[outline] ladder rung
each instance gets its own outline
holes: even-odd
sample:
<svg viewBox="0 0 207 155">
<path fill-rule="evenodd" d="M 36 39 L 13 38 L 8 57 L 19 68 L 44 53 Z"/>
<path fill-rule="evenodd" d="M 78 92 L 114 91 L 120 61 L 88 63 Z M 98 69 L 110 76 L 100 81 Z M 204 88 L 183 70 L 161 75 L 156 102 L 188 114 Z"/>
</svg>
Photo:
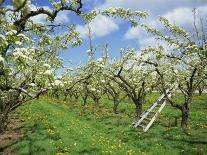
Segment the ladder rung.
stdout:
<svg viewBox="0 0 207 155">
<path fill-rule="evenodd" d="M 138 122 L 136 121 L 135 121 L 131 124 L 134 125 Z"/>
</svg>

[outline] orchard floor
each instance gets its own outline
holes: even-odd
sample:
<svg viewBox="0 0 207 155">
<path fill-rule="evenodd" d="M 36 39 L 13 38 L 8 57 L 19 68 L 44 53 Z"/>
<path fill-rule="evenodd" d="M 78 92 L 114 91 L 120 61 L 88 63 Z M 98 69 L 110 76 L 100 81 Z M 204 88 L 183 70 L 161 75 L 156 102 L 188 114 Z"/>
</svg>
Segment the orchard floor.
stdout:
<svg viewBox="0 0 207 155">
<path fill-rule="evenodd" d="M 1 150 L 7 149 L 11 149 L 13 153 L 11 154 L 20 155 L 65 155 L 69 154 L 74 155 L 79 154 L 92 155 L 109 154 L 120 155 L 131 154 L 135 155 L 144 154 L 164 155 L 183 154 L 207 154 L 207 95 L 203 94 L 202 96 L 195 96 L 191 109 L 188 128 L 185 130 L 180 129 L 180 112 L 167 105 L 164 109 L 159 117 L 147 133 L 143 133 L 141 129 L 129 126 L 134 119 L 134 105 L 126 101 L 120 103 L 119 109 L 120 113 L 115 115 L 112 111 L 113 102 L 106 99 L 102 100 L 98 107 L 93 105 L 91 99 L 87 106 L 81 106 L 82 101 L 69 100 L 65 102 L 58 100 L 41 97 L 40 99 L 34 100 L 20 107 L 16 112 L 24 121 L 23 126 L 26 132 L 22 138 L 22 136 L 17 140 L 9 143 L 9 148 L 7 144 L 0 144 Z M 158 95 L 154 94 L 147 98 L 147 102 L 144 106 L 145 109 Z M 182 100 L 177 94 L 177 101 Z"/>
</svg>

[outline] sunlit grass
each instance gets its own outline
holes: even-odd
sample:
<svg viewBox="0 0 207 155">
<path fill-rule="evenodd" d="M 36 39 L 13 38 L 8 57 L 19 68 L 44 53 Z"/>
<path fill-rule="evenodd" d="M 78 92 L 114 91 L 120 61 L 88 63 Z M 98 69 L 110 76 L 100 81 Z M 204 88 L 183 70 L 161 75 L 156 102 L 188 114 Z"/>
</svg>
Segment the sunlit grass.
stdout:
<svg viewBox="0 0 207 155">
<path fill-rule="evenodd" d="M 179 127 L 180 119 L 180 112 L 169 106 L 166 106 L 157 120 L 148 133 L 143 133 L 141 129 L 129 126 L 134 119 L 134 105 L 127 100 L 127 99 L 120 104 L 119 108 L 120 114 L 114 114 L 112 110 L 113 102 L 104 97 L 99 106 L 96 108 L 91 100 L 86 106 L 82 106 L 82 101 L 69 100 L 65 102 L 58 100 L 50 99 L 43 97 L 37 100 L 33 100 L 30 104 L 25 105 L 18 109 L 25 121 L 24 126 L 29 129 L 24 138 L 12 146 L 15 150 L 17 155 L 28 154 L 49 154 L 55 154 L 59 155 L 66 154 L 119 154 L 171 154 L 205 154 L 207 151 L 207 127 L 206 114 L 207 104 L 206 106 L 207 97 L 205 93 L 204 95 L 195 97 L 193 104 L 191 106 L 191 112 L 188 129 L 184 131 Z M 145 109 L 160 94 L 154 94 L 147 97 L 147 102 L 144 106 Z"/>
</svg>

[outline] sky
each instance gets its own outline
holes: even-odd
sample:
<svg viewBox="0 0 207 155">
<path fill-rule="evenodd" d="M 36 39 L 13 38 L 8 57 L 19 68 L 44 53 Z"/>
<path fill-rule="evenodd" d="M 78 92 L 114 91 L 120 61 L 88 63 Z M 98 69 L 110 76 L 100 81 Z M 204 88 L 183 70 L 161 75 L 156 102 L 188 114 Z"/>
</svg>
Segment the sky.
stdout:
<svg viewBox="0 0 207 155">
<path fill-rule="evenodd" d="M 163 16 L 169 19 L 171 22 L 176 23 L 190 31 L 192 31 L 193 18 L 192 13 L 193 8 L 197 8 L 199 11 L 199 16 L 203 17 L 207 17 L 207 0 L 82 0 L 84 4 L 83 5 L 82 11 L 86 12 L 91 9 L 104 9 L 110 7 L 120 7 L 134 9 L 132 10 L 146 11 L 151 15 L 140 22 L 149 24 L 159 29 L 163 29 L 162 28 L 158 21 L 158 16 Z M 115 57 L 119 56 L 120 52 L 119 48 L 123 48 L 132 47 L 138 49 L 138 50 L 145 47 L 149 45 L 156 45 L 157 43 L 152 36 L 148 34 L 143 30 L 139 28 L 131 28 L 129 22 L 123 20 L 111 18 L 99 15 L 91 24 L 93 41 L 93 45 L 104 45 L 108 44 L 109 50 L 109 54 L 111 57 Z M 87 32 L 87 28 L 84 24 L 84 21 L 79 17 L 73 13 L 67 11 L 63 11 L 58 14 L 56 21 L 58 23 L 63 23 L 67 25 L 76 24 L 76 29 L 81 35 L 83 39 L 83 43 L 81 46 L 74 48 L 68 48 L 68 50 L 60 52 L 60 56 L 64 61 L 65 66 L 75 66 L 79 64 L 87 61 L 87 52 L 86 52 L 89 48 L 89 41 L 85 33 Z M 36 5 L 40 6 L 44 6 L 46 8 L 50 8 L 49 1 L 47 0 L 36 0 Z M 44 22 L 46 16 L 42 15 L 38 15 L 33 20 L 37 22 Z M 101 50 L 97 50 L 95 54 L 95 58 L 99 58 L 102 54 Z M 204 22 L 207 27 L 207 22 L 205 18 Z"/>
</svg>

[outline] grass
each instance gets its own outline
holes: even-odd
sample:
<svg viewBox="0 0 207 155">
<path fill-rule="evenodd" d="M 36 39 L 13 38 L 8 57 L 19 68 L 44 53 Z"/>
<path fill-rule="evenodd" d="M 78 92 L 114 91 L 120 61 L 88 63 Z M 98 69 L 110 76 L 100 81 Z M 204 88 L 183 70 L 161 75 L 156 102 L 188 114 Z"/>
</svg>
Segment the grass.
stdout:
<svg viewBox="0 0 207 155">
<path fill-rule="evenodd" d="M 164 154 L 168 155 L 179 154 L 207 154 L 207 119 L 206 115 L 207 103 L 206 105 L 207 97 L 205 93 L 203 96 L 195 96 L 191 109 L 188 129 L 184 130 L 180 129 L 179 125 L 180 112 L 169 106 L 166 106 L 157 120 L 147 133 L 143 133 L 141 129 L 130 127 L 130 125 L 134 119 L 133 116 L 134 106 L 127 100 L 120 104 L 119 109 L 120 113 L 115 115 L 112 111 L 112 102 L 105 98 L 98 107 L 94 107 L 91 100 L 87 106 L 81 106 L 81 101 L 76 101 L 72 100 L 65 102 L 58 100 L 50 99 L 43 97 L 40 99 L 31 101 L 31 102 L 21 107 L 17 111 L 25 121 L 24 126 L 28 131 L 23 138 L 11 146 L 15 151 L 15 155 L 26 155 L 30 154 L 39 155 L 50 155 L 55 154 L 59 155 L 66 154 L 70 154 L 74 155 L 79 154 L 89 155 L 110 154 L 118 155 L 133 154 Z M 145 109 L 158 95 L 157 93 L 147 97 L 147 102 L 144 106 Z M 178 95 L 177 99 L 182 101 L 182 98 Z"/>
</svg>

